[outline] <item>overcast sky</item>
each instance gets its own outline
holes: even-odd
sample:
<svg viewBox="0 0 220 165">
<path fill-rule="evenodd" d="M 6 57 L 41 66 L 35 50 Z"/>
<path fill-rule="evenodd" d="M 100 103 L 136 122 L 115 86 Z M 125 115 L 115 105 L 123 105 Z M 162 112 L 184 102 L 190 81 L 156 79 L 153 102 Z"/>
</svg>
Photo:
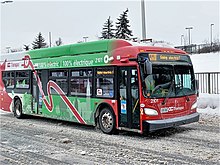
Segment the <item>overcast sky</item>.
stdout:
<svg viewBox="0 0 220 165">
<path fill-rule="evenodd" d="M 86 1 L 75 0 L 69 1 L 42 1 L 26 1 L 14 0 L 14 3 L 1 4 L 1 51 L 5 51 L 5 47 L 17 48 L 21 48 L 24 44 L 32 46 L 31 44 L 39 32 L 41 31 L 48 44 L 49 42 L 49 31 L 52 35 L 52 43 L 55 44 L 55 40 L 57 40 L 60 36 L 65 44 L 74 43 L 81 40 L 86 36 L 89 41 L 97 40 L 97 37 L 101 35 L 102 27 L 110 15 L 113 22 L 116 22 L 120 14 L 128 8 L 129 10 L 128 17 L 130 21 L 131 29 L 135 37 L 141 38 L 142 34 L 141 25 L 141 21 L 140 0 L 126 1 L 109 1 L 105 0 L 95 1 L 90 0 Z M 181 37 L 182 33 L 185 37 L 188 33 L 185 27 L 194 27 L 191 31 L 192 42 L 197 44 L 204 43 L 205 40 L 210 41 L 210 24 L 214 22 L 213 31 L 213 38 L 219 38 L 219 9 L 220 7 L 219 0 L 213 1 L 167 1 L 163 0 L 159 1 L 153 1 L 145 0 L 146 12 L 147 38 L 151 38 L 155 40 L 161 40 L 169 42 L 175 45 L 181 45 Z"/>
</svg>

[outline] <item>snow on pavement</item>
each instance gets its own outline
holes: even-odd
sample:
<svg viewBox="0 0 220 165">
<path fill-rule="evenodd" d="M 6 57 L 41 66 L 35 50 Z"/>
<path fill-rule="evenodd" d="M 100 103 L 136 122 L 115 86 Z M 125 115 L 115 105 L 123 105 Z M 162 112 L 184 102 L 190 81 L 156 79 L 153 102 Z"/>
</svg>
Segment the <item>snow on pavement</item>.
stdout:
<svg viewBox="0 0 220 165">
<path fill-rule="evenodd" d="M 0 110 L 0 115 L 3 114 L 11 113 L 12 112 L 4 111 L 1 109 Z"/>
<path fill-rule="evenodd" d="M 195 73 L 210 72 L 220 72 L 220 53 L 218 52 L 214 53 L 211 53 L 195 54 L 190 55 L 190 57 L 192 61 Z M 220 104 L 220 95 L 218 94 L 213 94 L 201 93 L 199 94 L 198 103 L 198 109 L 197 109 L 199 113 L 214 115 L 216 115 L 220 116 L 220 108 L 219 110 Z"/>
<path fill-rule="evenodd" d="M 200 113 L 208 114 L 212 115 L 216 115 L 220 116 L 220 110 L 219 112 L 220 102 L 220 95 L 218 94 L 213 94 L 201 93 L 199 94 L 198 103 L 198 107 L 197 111 Z"/>
</svg>

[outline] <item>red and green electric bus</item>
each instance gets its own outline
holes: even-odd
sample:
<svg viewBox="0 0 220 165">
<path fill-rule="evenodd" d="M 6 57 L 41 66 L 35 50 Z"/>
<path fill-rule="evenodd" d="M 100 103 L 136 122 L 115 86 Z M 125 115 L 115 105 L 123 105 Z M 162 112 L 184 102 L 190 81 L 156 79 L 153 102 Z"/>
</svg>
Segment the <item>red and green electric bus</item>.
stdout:
<svg viewBox="0 0 220 165">
<path fill-rule="evenodd" d="M 104 40 L 60 46 L 56 47 L 33 50 L 17 54 L 9 54 L 2 57 L 0 77 L 0 109 L 13 112 L 15 117 L 21 118 L 25 115 L 34 115 L 97 126 L 105 133 L 110 134 L 114 133 L 118 130 L 124 130 L 142 133 L 185 124 L 195 122 L 199 120 L 199 115 L 196 111 L 197 105 L 197 97 L 196 82 L 193 70 L 193 66 L 189 56 L 184 51 L 172 48 L 137 45 L 127 41 L 113 39 L 115 40 Z"/>
</svg>

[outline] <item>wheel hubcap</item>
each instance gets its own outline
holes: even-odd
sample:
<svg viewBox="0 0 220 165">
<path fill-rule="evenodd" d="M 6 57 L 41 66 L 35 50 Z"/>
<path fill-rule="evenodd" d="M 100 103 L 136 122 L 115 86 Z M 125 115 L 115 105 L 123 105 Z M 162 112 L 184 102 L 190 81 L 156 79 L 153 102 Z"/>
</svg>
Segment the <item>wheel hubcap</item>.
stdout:
<svg viewBox="0 0 220 165">
<path fill-rule="evenodd" d="M 19 115 L 20 117 L 20 113 L 21 114 L 19 105 L 16 105 L 15 110 L 15 111 L 18 117 Z"/>
<path fill-rule="evenodd" d="M 112 127 L 113 123 L 113 119 L 111 115 L 109 114 L 111 113 L 104 113 L 102 117 L 102 124 L 105 129 L 110 129 Z"/>
</svg>

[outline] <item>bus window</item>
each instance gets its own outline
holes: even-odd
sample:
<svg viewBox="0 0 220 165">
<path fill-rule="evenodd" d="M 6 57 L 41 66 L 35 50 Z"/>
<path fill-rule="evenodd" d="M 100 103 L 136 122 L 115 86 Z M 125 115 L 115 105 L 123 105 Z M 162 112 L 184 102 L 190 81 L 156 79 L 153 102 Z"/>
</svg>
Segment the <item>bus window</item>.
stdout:
<svg viewBox="0 0 220 165">
<path fill-rule="evenodd" d="M 98 97 L 102 97 L 113 98 L 114 96 L 114 68 L 112 67 L 106 67 L 108 68 L 104 67 L 106 68 L 97 68 L 96 71 L 96 96 Z"/>
<path fill-rule="evenodd" d="M 114 95 L 113 80 L 113 78 L 97 78 L 96 81 L 96 85 L 97 83 L 96 88 L 97 90 L 96 95 L 100 97 L 108 97 L 112 98 Z"/>
<path fill-rule="evenodd" d="M 15 83 L 16 81 L 15 87 L 18 88 L 29 89 L 30 85 L 29 74 L 31 73 L 28 71 L 18 71 L 16 72 L 16 76 Z"/>
<path fill-rule="evenodd" d="M 67 78 L 68 76 L 68 71 L 66 70 L 58 70 L 54 71 L 50 71 L 49 78 L 49 80 L 51 80 L 55 82 L 62 90 L 65 94 L 67 94 L 68 88 Z M 51 93 L 54 94 L 58 94 L 52 87 L 51 89 Z"/>
<path fill-rule="evenodd" d="M 187 66 L 175 66 L 175 80 L 176 92 L 176 96 L 181 96 L 193 94 L 195 93 L 195 82 L 193 80 L 195 79 L 192 72 L 192 68 Z"/>
<path fill-rule="evenodd" d="M 14 88 L 14 78 L 10 79 L 11 78 L 7 79 L 3 79 L 4 84 L 5 82 L 5 87 L 8 88 Z"/>
<path fill-rule="evenodd" d="M 14 71 L 6 71 L 8 72 L 3 72 L 3 80 L 5 87 L 5 88 L 9 89 L 13 89 L 14 87 L 14 83 L 15 85 L 14 80 Z"/>
<path fill-rule="evenodd" d="M 70 87 L 70 91 L 71 95 L 78 96 L 91 96 L 92 94 L 92 78 L 93 72 L 92 74 L 92 69 L 80 69 L 82 70 L 77 70 L 71 71 Z"/>
<path fill-rule="evenodd" d="M 23 88 L 28 89 L 30 84 L 29 81 L 29 79 L 27 79 L 19 78 L 21 79 L 17 78 L 16 81 L 16 88 Z"/>
</svg>

